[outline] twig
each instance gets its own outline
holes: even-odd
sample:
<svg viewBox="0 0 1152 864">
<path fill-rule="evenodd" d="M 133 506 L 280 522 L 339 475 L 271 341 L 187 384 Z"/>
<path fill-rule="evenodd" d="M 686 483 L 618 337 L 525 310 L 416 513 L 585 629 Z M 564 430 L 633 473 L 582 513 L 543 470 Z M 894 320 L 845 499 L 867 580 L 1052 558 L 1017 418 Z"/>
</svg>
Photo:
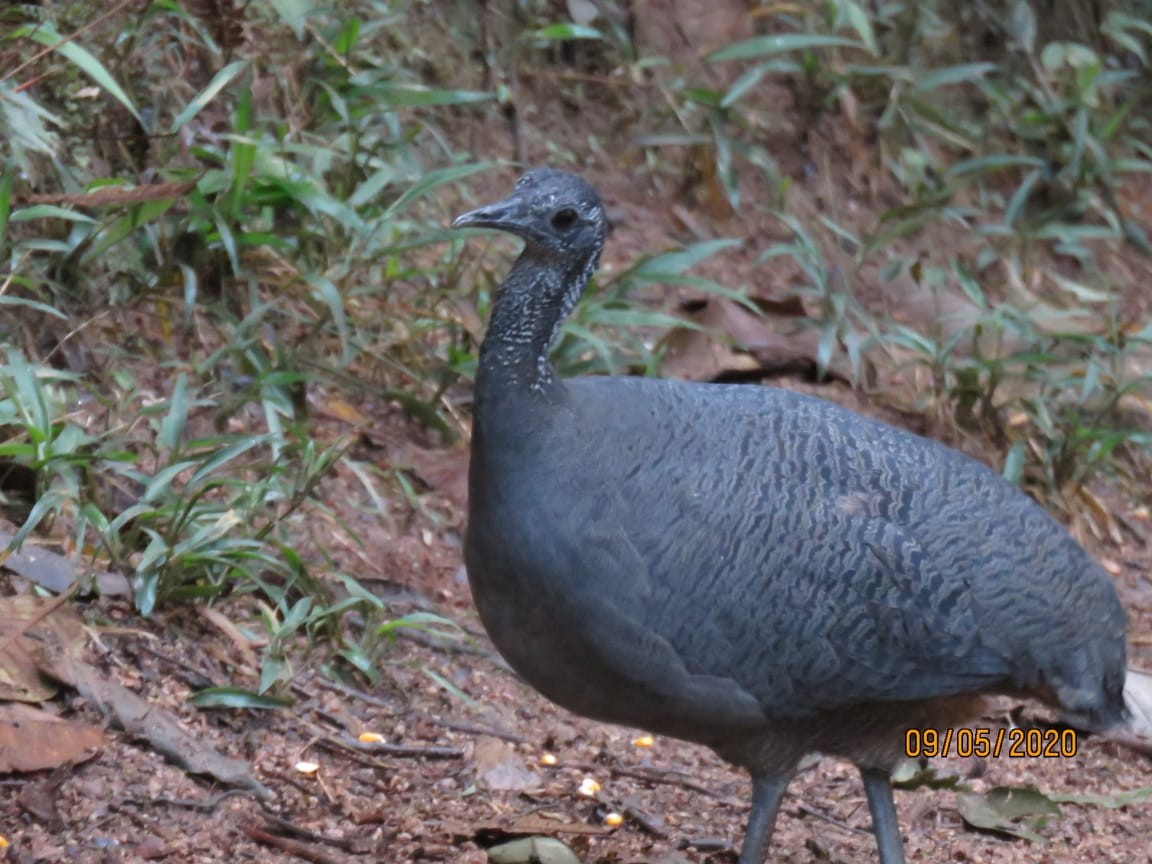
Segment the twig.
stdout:
<svg viewBox="0 0 1152 864">
<path fill-rule="evenodd" d="M 445 720 L 428 715 L 421 712 L 411 712 L 424 719 L 450 730 L 472 735 L 493 737 L 519 744 L 530 744 L 529 739 L 512 732 L 491 727 Z"/>
<path fill-rule="evenodd" d="M 315 843 L 334 847 L 350 852 L 355 851 L 354 841 L 346 838 L 329 837 L 304 828 L 279 816 L 265 813 L 264 818 L 266 824 L 277 829 L 285 834 Z"/>
<path fill-rule="evenodd" d="M 401 745 L 373 744 L 354 744 L 329 738 L 321 738 L 314 741 L 317 746 L 349 756 L 373 767 L 388 768 L 387 763 L 370 757 L 375 752 L 400 758 L 455 759 L 464 759 L 464 751 L 460 748 L 438 747 L 421 748 Z"/>
<path fill-rule="evenodd" d="M 311 798 L 316 796 L 316 791 L 314 787 L 304 783 L 296 777 L 289 774 L 274 770 L 265 769 L 261 771 L 263 778 L 277 780 L 292 787 L 307 797 Z M 331 806 L 333 802 L 329 801 L 327 803 Z"/>
<path fill-rule="evenodd" d="M 184 661 L 152 648 L 148 644 L 140 643 L 136 650 L 174 668 L 188 676 L 185 681 L 191 688 L 196 689 L 216 686 L 216 682 L 208 675 Z"/>
<path fill-rule="evenodd" d="M 133 805 L 145 807 L 153 807 L 161 805 L 206 812 L 211 812 L 221 803 L 228 798 L 240 796 L 246 796 L 257 797 L 252 790 L 242 789 L 233 789 L 224 791 L 204 799 L 180 799 L 163 796 L 148 799 L 132 797 L 121 799 L 120 805 Z"/>
<path fill-rule="evenodd" d="M 606 767 L 612 775 L 628 777 L 657 784 L 675 786 L 700 793 L 722 802 L 740 806 L 744 806 L 743 802 L 738 802 L 684 777 L 671 777 L 666 775 L 683 773 L 675 769 L 655 769 L 645 770 L 630 768 L 616 764 L 604 766 L 564 761 L 560 767 L 574 767 L 591 774 Z"/>
<path fill-rule="evenodd" d="M 410 716 L 435 724 L 446 729 L 472 735 L 494 737 L 518 744 L 529 744 L 529 739 L 508 730 L 498 728 L 443 719 L 416 709 L 406 709 L 398 710 L 389 702 L 358 689 L 342 683 L 325 679 L 317 679 L 316 684 L 321 687 L 359 700 L 369 705 L 387 710 L 387 717 Z"/>
<path fill-rule="evenodd" d="M 255 842 L 272 847 L 305 860 L 314 864 L 347 864 L 349 859 L 343 855 L 334 855 L 311 844 L 276 835 L 252 826 L 245 826 L 242 830 L 247 837 Z"/>
<path fill-rule="evenodd" d="M 872 830 L 857 828 L 846 823 L 816 809 L 802 802 L 796 802 L 796 809 L 800 814 L 812 816 L 828 823 L 847 832 L 870 837 L 874 836 Z"/>
<path fill-rule="evenodd" d="M 662 820 L 648 813 L 629 801 L 621 800 L 620 802 L 625 816 L 635 822 L 645 831 L 651 835 L 661 839 L 666 839 L 669 835 L 665 828 Z M 601 797 L 600 799 L 605 805 L 610 806 L 608 801 Z"/>
<path fill-rule="evenodd" d="M 690 848 L 707 855 L 721 852 L 734 851 L 733 845 L 729 839 L 720 837 L 683 838 L 677 845 L 678 849 L 682 850 Z"/>
<path fill-rule="evenodd" d="M 404 708 L 397 710 L 394 704 L 361 690 L 342 683 L 324 678 L 318 678 L 315 682 L 319 687 L 351 697 L 373 707 L 384 709 L 389 712 L 386 717 L 396 717 L 406 712 Z"/>
<path fill-rule="evenodd" d="M 364 743 L 360 742 L 344 744 L 352 749 L 370 753 L 379 752 L 399 758 L 420 758 L 436 760 L 457 759 L 463 759 L 465 754 L 463 748 L 439 746 L 431 746 L 423 747 L 419 746 L 390 744 L 383 742 Z"/>
<path fill-rule="evenodd" d="M 403 638 L 440 652 L 450 654 L 462 654 L 489 659 L 495 659 L 494 653 L 480 646 L 474 645 L 448 637 L 439 636 L 435 634 L 412 628 L 398 628 L 394 633 L 399 638 Z"/>
</svg>

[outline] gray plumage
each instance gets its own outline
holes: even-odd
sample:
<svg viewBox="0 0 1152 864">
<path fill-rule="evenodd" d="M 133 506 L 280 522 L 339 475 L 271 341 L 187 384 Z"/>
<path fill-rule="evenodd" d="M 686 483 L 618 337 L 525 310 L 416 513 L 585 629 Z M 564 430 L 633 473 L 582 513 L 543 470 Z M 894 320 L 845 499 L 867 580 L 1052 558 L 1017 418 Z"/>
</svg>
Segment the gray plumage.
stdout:
<svg viewBox="0 0 1152 864">
<path fill-rule="evenodd" d="M 903 861 L 888 775 L 902 754 L 907 728 L 951 725 L 969 716 L 980 693 L 1036 694 L 1099 728 L 1120 721 L 1125 663 L 1124 616 L 1111 581 L 1087 553 L 1039 506 L 988 468 L 954 450 L 820 400 L 779 389 L 609 377 L 560 380 L 548 362 L 548 351 L 598 263 L 604 239 L 604 213 L 595 190 L 573 174 L 539 168 L 521 178 L 508 200 L 461 215 L 453 225 L 499 228 L 522 237 L 526 244 L 496 298 L 476 380 L 466 564 L 477 607 L 493 642 L 513 667 L 548 698 L 579 714 L 703 743 L 753 774 L 755 799 L 740 864 L 760 864 L 784 788 L 803 754 L 817 751 L 849 758 L 861 768 L 883 864 Z"/>
</svg>

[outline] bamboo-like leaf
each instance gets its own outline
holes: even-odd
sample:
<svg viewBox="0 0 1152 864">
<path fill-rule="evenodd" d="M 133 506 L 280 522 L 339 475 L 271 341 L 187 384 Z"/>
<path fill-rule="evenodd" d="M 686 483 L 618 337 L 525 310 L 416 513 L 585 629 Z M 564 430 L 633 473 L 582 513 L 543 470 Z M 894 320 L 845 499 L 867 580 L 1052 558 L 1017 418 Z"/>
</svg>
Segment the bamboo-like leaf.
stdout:
<svg viewBox="0 0 1152 864">
<path fill-rule="evenodd" d="M 662 274 L 680 274 L 725 249 L 741 246 L 742 240 L 735 238 L 721 238 L 715 240 L 703 241 L 686 246 L 680 249 L 654 255 L 644 260 L 627 272 L 634 278 L 659 279 Z"/>
<path fill-rule="evenodd" d="M 183 437 L 188 415 L 189 403 L 189 395 L 188 378 L 185 373 L 181 373 L 177 377 L 169 403 L 169 410 L 161 423 L 158 433 L 157 442 L 161 447 L 169 452 L 175 452 L 178 448 Z"/>
<path fill-rule="evenodd" d="M 821 34 L 795 33 L 757 37 L 728 45 L 708 55 L 707 59 L 711 62 L 720 62 L 736 60 L 754 60 L 794 52 L 806 51 L 823 48 L 851 48 L 867 51 L 867 46 L 861 42 L 843 37 Z"/>
<path fill-rule="evenodd" d="M 247 67 L 247 60 L 237 60 L 221 69 L 201 92 L 196 95 L 174 120 L 170 132 L 175 133 L 181 129 L 202 110 L 237 76 Z"/>
<path fill-rule="evenodd" d="M 532 36 L 539 41 L 594 40 L 603 38 L 603 34 L 593 27 L 571 23 L 561 23 L 552 25 L 533 31 Z"/>
<path fill-rule="evenodd" d="M 960 64 L 930 72 L 916 78 L 913 88 L 917 93 L 926 93 L 941 87 L 964 83 L 973 83 L 987 77 L 999 68 L 996 64 L 988 62 L 975 62 L 977 63 Z"/>
<path fill-rule="evenodd" d="M 383 215 L 384 221 L 393 218 L 410 204 L 437 188 L 448 183 L 452 183 L 470 175 L 493 167 L 495 163 L 471 163 L 466 165 L 454 166 L 428 172 L 424 175 L 389 206 Z"/>
<path fill-rule="evenodd" d="M 306 18 L 315 8 L 315 0 L 269 0 L 270 5 L 274 8 L 281 18 L 293 31 L 297 39 L 303 39 Z"/>
<path fill-rule="evenodd" d="M 14 38 L 25 37 L 51 48 L 67 58 L 124 106 L 138 121 L 143 122 L 139 113 L 132 100 L 103 64 L 86 49 L 73 40 L 67 42 L 50 22 L 41 22 L 35 25 L 26 25 L 15 29 L 10 36 Z"/>
</svg>

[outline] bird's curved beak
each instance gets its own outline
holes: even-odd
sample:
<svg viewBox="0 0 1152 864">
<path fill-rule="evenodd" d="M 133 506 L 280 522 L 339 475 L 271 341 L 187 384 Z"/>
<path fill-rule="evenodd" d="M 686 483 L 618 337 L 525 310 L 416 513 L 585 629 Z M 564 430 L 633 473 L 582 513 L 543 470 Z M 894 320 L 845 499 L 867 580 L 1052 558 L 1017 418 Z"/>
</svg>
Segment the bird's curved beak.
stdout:
<svg viewBox="0 0 1152 864">
<path fill-rule="evenodd" d="M 491 228 L 521 234 L 525 229 L 529 220 L 524 203 L 518 196 L 512 196 L 501 201 L 472 210 L 456 217 L 451 224 L 451 228 Z"/>
</svg>

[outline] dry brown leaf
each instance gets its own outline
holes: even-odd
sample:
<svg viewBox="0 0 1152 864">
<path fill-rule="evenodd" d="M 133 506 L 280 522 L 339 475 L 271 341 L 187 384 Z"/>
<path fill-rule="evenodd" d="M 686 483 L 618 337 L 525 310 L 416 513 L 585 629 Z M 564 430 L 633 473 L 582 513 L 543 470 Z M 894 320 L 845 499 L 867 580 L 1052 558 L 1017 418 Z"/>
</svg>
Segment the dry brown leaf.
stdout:
<svg viewBox="0 0 1152 864">
<path fill-rule="evenodd" d="M 243 664 L 252 669 L 257 668 L 259 664 L 250 639 L 243 634 L 238 627 L 219 610 L 205 607 L 200 607 L 198 611 L 202 617 L 208 621 L 226 636 L 243 657 Z"/>
<path fill-rule="evenodd" d="M 662 369 L 667 376 L 692 380 L 711 381 L 728 374 L 755 371 L 774 373 L 810 370 L 816 366 L 821 332 L 807 324 L 805 317 L 791 314 L 795 306 L 776 303 L 757 316 L 728 298 L 714 296 L 685 316 L 702 329 L 683 329 L 672 331 L 664 340 L 666 350 Z M 835 376 L 847 378 L 848 371 L 835 359 L 830 370 Z"/>
<path fill-rule="evenodd" d="M 488 789 L 496 791 L 522 791 L 526 789 L 539 787 L 541 783 L 540 775 L 526 767 L 523 759 L 510 743 L 490 736 L 482 736 L 477 739 L 474 750 L 474 762 L 477 775 Z"/>
<path fill-rule="evenodd" d="M 673 218 L 679 225 L 689 232 L 696 241 L 706 241 L 714 238 L 714 234 L 687 208 L 682 205 L 674 204 L 670 211 Z"/>
<path fill-rule="evenodd" d="M 326 393 L 322 394 L 309 394 L 309 401 L 317 415 L 336 420 L 361 428 L 369 426 L 374 422 L 353 405 L 334 393 Z"/>
<path fill-rule="evenodd" d="M 1082 515 L 1086 516 L 1093 534 L 1102 542 L 1109 542 L 1115 546 L 1119 547 L 1123 546 L 1123 538 L 1116 520 L 1106 505 L 1088 488 L 1081 486 L 1075 490 L 1075 498 L 1080 501 L 1085 508 Z"/>
<path fill-rule="evenodd" d="M 69 764 L 65 763 L 57 768 L 46 778 L 25 784 L 18 794 L 17 803 L 23 811 L 42 823 L 54 832 L 61 832 L 65 830 L 66 825 L 58 809 L 60 798 L 60 788 L 71 773 Z"/>
<path fill-rule="evenodd" d="M 464 506 L 467 502 L 467 482 L 469 454 L 465 448 L 441 449 L 425 449 L 409 442 L 390 447 L 388 451 L 388 461 L 395 468 L 410 470 L 422 481 L 432 488 L 446 495 L 459 505 Z"/>
<path fill-rule="evenodd" d="M 83 649 L 83 624 L 72 608 L 61 598 L 43 598 L 25 595 L 0 598 L 0 699 L 28 702 L 40 702 L 52 698 L 58 688 L 41 674 L 38 657 L 47 644 L 79 657 Z"/>
<path fill-rule="evenodd" d="M 0 705 L 0 773 L 38 771 L 56 768 L 64 764 L 87 761 L 97 754 L 103 741 L 103 730 L 98 727 L 62 718 L 31 706 L 20 704 Z"/>
<path fill-rule="evenodd" d="M 664 374 L 669 377 L 701 381 L 715 380 L 722 372 L 757 370 L 758 365 L 753 357 L 739 351 L 726 336 L 732 336 L 732 330 L 739 321 L 738 315 L 749 313 L 731 311 L 736 304 L 721 298 L 705 302 L 700 308 L 684 315 L 689 321 L 705 329 L 700 330 L 687 328 L 671 331 L 664 339 L 665 351 L 662 367 Z"/>
<path fill-rule="evenodd" d="M 84 193 L 32 195 L 16 198 L 17 203 L 68 205 L 87 207 L 134 204 L 150 201 L 179 198 L 195 187 L 196 183 L 181 182 L 155 184 L 131 188 L 107 187 Z"/>
</svg>

